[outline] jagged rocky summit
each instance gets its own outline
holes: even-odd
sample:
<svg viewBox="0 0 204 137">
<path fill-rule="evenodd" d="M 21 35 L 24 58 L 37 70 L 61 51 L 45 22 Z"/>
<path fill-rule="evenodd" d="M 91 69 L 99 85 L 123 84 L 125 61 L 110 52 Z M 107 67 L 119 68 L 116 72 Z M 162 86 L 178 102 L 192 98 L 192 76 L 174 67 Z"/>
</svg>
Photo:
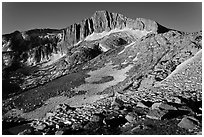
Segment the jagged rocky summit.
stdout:
<svg viewBox="0 0 204 137">
<path fill-rule="evenodd" d="M 91 18 L 85 19 L 81 23 L 76 23 L 66 28 L 57 30 L 51 29 L 38 29 L 21 32 L 17 31 L 13 33 L 3 35 L 3 44 L 2 48 L 3 54 L 3 119 L 6 121 L 21 119 L 31 120 L 31 129 L 27 129 L 19 134 L 146 134 L 188 134 L 200 134 L 202 110 L 202 32 L 188 33 L 166 28 L 154 21 L 140 18 L 130 19 L 120 14 L 103 11 L 97 11 Z"/>
</svg>

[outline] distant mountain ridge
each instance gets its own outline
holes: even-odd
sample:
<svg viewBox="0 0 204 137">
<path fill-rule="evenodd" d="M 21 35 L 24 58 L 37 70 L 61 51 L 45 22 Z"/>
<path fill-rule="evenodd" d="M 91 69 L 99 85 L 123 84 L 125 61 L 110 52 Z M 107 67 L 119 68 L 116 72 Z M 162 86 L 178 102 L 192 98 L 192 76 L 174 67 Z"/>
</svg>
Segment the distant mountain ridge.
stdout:
<svg viewBox="0 0 204 137">
<path fill-rule="evenodd" d="M 162 26 L 156 22 L 148 19 L 141 18 L 137 18 L 134 20 L 117 13 L 111 13 L 107 11 L 96 11 L 92 17 L 82 20 L 82 22 L 73 24 L 66 28 L 57 30 L 55 29 L 38 29 L 30 30 L 22 32 L 16 31 L 10 34 L 6 34 L 2 36 L 3 73 L 3 77 L 11 83 L 18 83 L 21 89 L 27 89 L 29 84 L 32 88 L 34 86 L 40 83 L 42 84 L 63 75 L 67 74 L 69 70 L 74 68 L 78 65 L 82 64 L 92 59 L 102 53 L 108 50 L 119 46 L 116 45 L 121 45 L 128 44 L 136 40 L 149 35 L 153 35 L 167 32 L 172 30 Z M 42 79 L 41 73 L 38 71 L 44 70 L 51 69 L 45 78 Z M 50 67 L 54 62 L 57 67 L 56 68 Z M 86 39 L 87 37 L 91 37 L 91 41 Z M 105 38 L 104 39 L 101 44 L 101 38 Z M 28 85 L 23 81 L 27 81 Z"/>
<path fill-rule="evenodd" d="M 82 20 L 82 22 L 73 24 L 66 28 L 58 30 L 54 29 L 35 29 L 23 32 L 16 31 L 16 32 L 10 34 L 6 34 L 2 36 L 3 38 L 3 42 L 5 42 L 2 47 L 10 45 L 6 45 L 6 42 L 12 37 L 17 37 L 19 32 L 23 34 L 21 34 L 26 40 L 26 35 L 29 35 L 28 36 L 33 34 L 38 35 L 44 35 L 47 33 L 56 33 L 56 32 L 60 33 L 64 33 L 63 37 L 66 42 L 67 46 L 69 46 L 75 44 L 86 37 L 94 32 L 96 33 L 100 33 L 104 31 L 109 31 L 116 28 L 120 29 L 127 28 L 150 31 L 154 33 L 159 33 L 164 32 L 170 30 L 166 28 L 151 20 L 142 18 L 137 18 L 134 20 L 117 13 L 110 13 L 107 11 L 98 11 L 94 13 L 94 15 L 90 18 Z"/>
<path fill-rule="evenodd" d="M 117 13 L 110 13 L 106 11 L 98 11 L 90 18 L 82 20 L 82 22 L 73 24 L 66 28 L 58 30 L 54 29 L 38 29 L 30 30 L 22 32 L 16 31 L 10 34 L 6 34 L 2 36 L 3 43 L 2 46 L 3 56 L 6 62 L 4 65 L 7 66 L 6 64 L 10 65 L 14 62 L 21 62 L 27 65 L 33 65 L 44 62 L 49 61 L 53 53 L 57 54 L 61 57 L 69 52 L 70 47 L 71 47 L 78 42 L 83 40 L 89 35 L 93 33 L 100 33 L 104 31 L 109 31 L 115 29 L 130 28 L 134 30 L 144 30 L 148 31 L 152 33 L 159 33 L 164 32 L 170 30 L 166 28 L 151 20 L 140 18 L 134 20 Z"/>
</svg>

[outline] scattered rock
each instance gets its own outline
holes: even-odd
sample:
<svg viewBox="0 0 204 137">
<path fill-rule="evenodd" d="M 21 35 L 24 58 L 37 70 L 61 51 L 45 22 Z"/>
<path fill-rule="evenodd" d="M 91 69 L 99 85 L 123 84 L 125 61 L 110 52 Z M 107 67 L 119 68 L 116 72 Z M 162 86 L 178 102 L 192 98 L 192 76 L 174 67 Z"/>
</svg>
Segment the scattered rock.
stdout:
<svg viewBox="0 0 204 137">
<path fill-rule="evenodd" d="M 135 133 L 140 131 L 143 130 L 148 129 L 148 127 L 144 125 L 141 124 L 137 126 L 132 129 L 131 132 Z"/>
<path fill-rule="evenodd" d="M 122 109 L 124 110 L 120 110 L 120 112 L 122 115 L 126 115 L 128 113 L 127 109 Z"/>
<path fill-rule="evenodd" d="M 73 123 L 72 126 L 73 131 L 74 130 L 78 130 L 84 127 L 79 123 Z"/>
<path fill-rule="evenodd" d="M 190 116 L 187 117 L 187 118 L 192 121 L 197 125 L 199 124 L 199 120 L 194 117 Z"/>
<path fill-rule="evenodd" d="M 134 123 L 130 123 L 129 122 L 125 123 L 121 128 L 121 131 L 124 132 L 131 130 L 134 125 L 132 124 Z"/>
<path fill-rule="evenodd" d="M 50 112 L 49 111 L 46 115 L 46 119 L 47 118 L 54 116 L 54 114 Z"/>
<path fill-rule="evenodd" d="M 196 134 L 197 135 L 202 135 L 202 131 L 201 131 Z"/>
<path fill-rule="evenodd" d="M 196 125 L 193 121 L 193 120 L 187 117 L 184 117 L 178 124 L 179 127 L 184 128 L 190 130 L 191 130 L 197 127 L 196 126 Z"/>
<path fill-rule="evenodd" d="M 162 118 L 168 111 L 156 109 L 151 110 L 153 109 L 150 109 L 150 110 L 146 116 L 147 117 L 151 119 L 161 120 Z"/>
<path fill-rule="evenodd" d="M 57 123 L 55 126 L 56 129 L 59 129 L 60 127 Z"/>
<path fill-rule="evenodd" d="M 118 107 L 119 109 L 123 108 L 123 106 L 124 102 L 120 99 L 116 97 L 112 103 L 111 106 L 114 107 Z"/>
<path fill-rule="evenodd" d="M 98 122 L 101 121 L 102 117 L 101 119 L 102 115 L 101 117 L 98 115 L 94 114 L 91 118 L 90 121 L 94 122 Z"/>
<path fill-rule="evenodd" d="M 25 130 L 17 134 L 20 135 L 33 135 L 35 133 L 30 129 L 25 129 Z"/>
<path fill-rule="evenodd" d="M 127 121 L 131 123 L 136 121 L 136 120 L 132 113 L 130 113 L 126 115 L 125 118 Z"/>
<path fill-rule="evenodd" d="M 171 110 L 178 110 L 176 108 L 165 103 L 161 103 L 159 106 L 160 109 Z"/>
<path fill-rule="evenodd" d="M 133 110 L 133 112 L 137 114 L 138 116 L 142 116 L 147 114 L 149 110 L 149 109 L 142 108 L 138 107 L 134 107 Z"/>
<path fill-rule="evenodd" d="M 99 127 L 99 123 L 95 122 L 87 122 L 89 123 L 85 124 L 83 128 L 85 129 L 83 130 L 92 130 Z"/>
<path fill-rule="evenodd" d="M 177 97 L 174 97 L 173 102 L 179 104 L 181 104 L 181 100 Z"/>
<path fill-rule="evenodd" d="M 72 122 L 68 120 L 64 122 L 64 124 L 69 125 L 73 124 L 72 123 Z"/>
<path fill-rule="evenodd" d="M 55 135 L 63 135 L 64 131 L 60 130 L 58 131 L 57 132 L 56 130 Z"/>
<path fill-rule="evenodd" d="M 141 102 L 138 102 L 136 106 L 138 107 L 145 108 L 149 108 Z"/>
<path fill-rule="evenodd" d="M 162 103 L 161 102 L 159 103 L 154 103 L 151 107 L 152 110 L 156 109 L 160 109 L 159 108 Z"/>
<path fill-rule="evenodd" d="M 42 123 L 40 124 L 34 128 L 38 129 L 36 130 L 43 130 L 48 126 L 44 123 Z"/>
</svg>

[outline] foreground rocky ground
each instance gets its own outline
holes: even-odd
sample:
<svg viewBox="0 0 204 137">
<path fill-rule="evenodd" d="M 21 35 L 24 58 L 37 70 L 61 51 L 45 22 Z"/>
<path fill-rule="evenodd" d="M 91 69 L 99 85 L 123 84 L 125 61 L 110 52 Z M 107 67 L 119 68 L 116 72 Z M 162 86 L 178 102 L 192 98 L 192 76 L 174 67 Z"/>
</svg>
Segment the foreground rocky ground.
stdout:
<svg viewBox="0 0 204 137">
<path fill-rule="evenodd" d="M 103 100 L 105 103 L 103 104 L 100 100 L 100 103 L 90 106 L 79 108 L 71 107 L 66 104 L 61 104 L 57 106 L 55 111 L 47 113 L 45 118 L 41 120 L 37 120 L 30 123 L 31 128 L 24 130 L 18 134 L 44 134 L 49 135 L 56 134 L 54 135 L 71 134 L 129 134 L 127 135 L 136 134 L 176 134 L 201 134 L 202 124 L 202 119 L 201 110 L 195 113 L 187 103 L 188 102 L 192 102 L 194 101 L 186 99 L 187 102 L 182 102 L 178 97 L 177 103 L 167 102 L 166 101 L 153 103 L 149 101 L 143 101 L 137 102 L 132 98 L 127 102 L 123 101 L 119 96 Z M 199 107 L 201 107 L 201 102 L 194 102 Z M 193 108 L 196 109 L 196 107 Z"/>
</svg>

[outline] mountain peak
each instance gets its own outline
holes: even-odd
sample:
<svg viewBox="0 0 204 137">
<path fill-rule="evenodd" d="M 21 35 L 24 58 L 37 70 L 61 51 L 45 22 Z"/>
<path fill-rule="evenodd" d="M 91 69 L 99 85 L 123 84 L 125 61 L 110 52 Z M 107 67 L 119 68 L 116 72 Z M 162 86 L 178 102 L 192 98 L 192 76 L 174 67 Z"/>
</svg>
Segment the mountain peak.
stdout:
<svg viewBox="0 0 204 137">
<path fill-rule="evenodd" d="M 104 31 L 109 31 L 113 29 L 117 29 L 130 28 L 136 30 L 144 30 L 149 31 L 155 33 L 163 33 L 168 31 L 169 29 L 166 28 L 154 21 L 149 19 L 142 18 L 138 18 L 132 19 L 125 16 L 119 13 L 110 12 L 106 10 L 97 10 L 99 11 L 95 11 L 93 15 L 91 17 L 84 19 L 80 22 L 79 23 L 75 23 L 63 29 L 66 33 L 70 34 L 70 37 L 66 39 L 70 39 L 71 43 L 70 42 L 71 45 L 76 43 L 81 40 L 85 39 L 86 37 L 94 32 L 96 33 L 100 33 Z M 32 31 L 41 30 L 39 29 L 35 29 L 33 30 L 29 30 L 29 32 Z M 47 29 L 42 29 L 45 30 Z"/>
<path fill-rule="evenodd" d="M 111 13 L 109 11 L 105 10 L 98 10 L 97 12 L 96 10 L 94 14 L 97 14 L 104 13 L 102 14 L 107 13 Z"/>
<path fill-rule="evenodd" d="M 91 18 L 94 20 L 100 20 L 100 21 L 96 23 L 103 24 L 108 24 L 109 29 L 113 29 L 118 28 L 120 29 L 125 27 L 135 29 L 151 31 L 155 33 L 163 33 L 168 31 L 171 30 L 161 25 L 155 21 L 149 19 L 143 18 L 138 18 L 132 19 L 125 16 L 121 14 L 117 13 L 113 13 L 106 10 L 98 10 L 100 11 L 96 11 Z"/>
</svg>

